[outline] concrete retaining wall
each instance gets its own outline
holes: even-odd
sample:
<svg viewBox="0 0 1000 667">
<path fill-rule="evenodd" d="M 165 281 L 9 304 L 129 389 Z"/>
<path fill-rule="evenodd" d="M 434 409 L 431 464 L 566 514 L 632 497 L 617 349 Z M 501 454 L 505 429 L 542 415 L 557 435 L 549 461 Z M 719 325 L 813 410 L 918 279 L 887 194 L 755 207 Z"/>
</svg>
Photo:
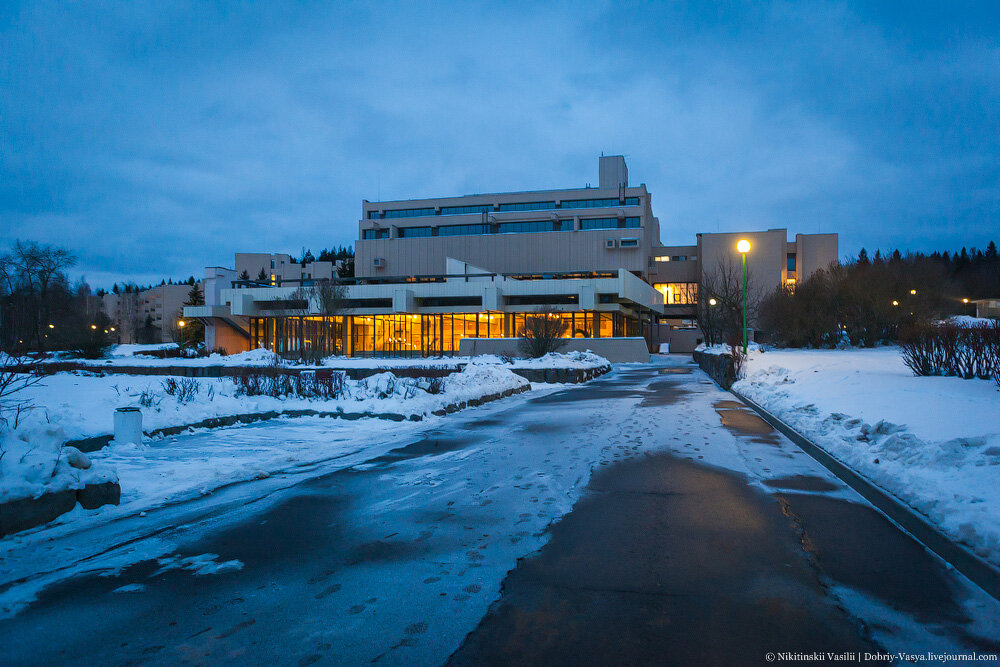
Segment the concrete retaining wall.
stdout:
<svg viewBox="0 0 1000 667">
<path fill-rule="evenodd" d="M 85 509 L 95 509 L 106 504 L 119 504 L 122 490 L 116 481 L 88 485 L 81 489 L 69 489 L 47 493 L 35 498 L 23 498 L 0 504 L 0 537 L 49 523 L 63 514 L 72 510 L 78 503 Z"/>
<path fill-rule="evenodd" d="M 75 362 L 55 362 L 39 365 L 40 372 L 47 374 L 76 371 L 104 374 L 117 374 L 147 376 L 173 376 L 199 378 L 219 378 L 240 376 L 253 371 L 269 370 L 273 367 L 251 366 L 182 366 L 178 365 L 158 366 L 91 365 Z M 277 370 L 283 374 L 297 375 L 303 371 L 314 371 L 318 377 L 328 377 L 335 372 L 344 372 L 349 379 L 360 380 L 389 370 L 399 377 L 413 377 L 426 378 L 443 377 L 462 370 L 465 364 L 443 362 L 442 366 L 434 367 L 366 368 L 303 367 L 282 367 Z M 15 368 L 16 372 L 27 372 L 29 367 Z"/>
<path fill-rule="evenodd" d="M 614 363 L 640 362 L 648 364 L 650 357 L 647 342 L 641 337 L 619 337 L 615 338 L 565 338 L 566 344 L 558 351 L 563 353 L 592 351 Z M 488 354 L 507 355 L 513 357 L 519 356 L 518 347 L 520 338 L 463 338 L 460 342 L 459 352 L 460 356 L 474 356 Z"/>
<path fill-rule="evenodd" d="M 704 371 L 724 389 L 728 390 L 736 380 L 736 371 L 734 361 L 732 356 L 728 354 L 707 354 L 703 352 L 695 351 L 693 354 L 693 359 L 700 367 Z"/>
</svg>

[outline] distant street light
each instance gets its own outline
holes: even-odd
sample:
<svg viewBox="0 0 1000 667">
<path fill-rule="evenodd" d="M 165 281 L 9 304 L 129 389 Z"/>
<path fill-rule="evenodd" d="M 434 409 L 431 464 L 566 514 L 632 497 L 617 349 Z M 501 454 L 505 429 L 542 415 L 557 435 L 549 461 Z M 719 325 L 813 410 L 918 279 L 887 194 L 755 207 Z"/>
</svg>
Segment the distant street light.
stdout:
<svg viewBox="0 0 1000 667">
<path fill-rule="evenodd" d="M 55 326 L 54 324 L 50 324 L 49 323 L 48 328 L 53 329 L 55 328 Z"/>
<path fill-rule="evenodd" d="M 710 306 L 714 306 L 717 305 L 717 300 L 714 298 L 710 298 L 709 300 L 709 304 Z"/>
<path fill-rule="evenodd" d="M 898 300 L 894 300 L 893 299 L 892 304 L 894 307 L 899 305 L 899 304 Z"/>
<path fill-rule="evenodd" d="M 962 300 L 964 304 L 968 304 L 969 303 L 969 299 L 967 298 L 963 298 Z"/>
<path fill-rule="evenodd" d="M 97 328 L 97 326 L 93 324 L 92 323 L 91 328 L 92 330 L 96 330 Z"/>
<path fill-rule="evenodd" d="M 178 324 L 180 327 L 184 327 L 186 324 L 187 323 L 183 320 L 179 320 Z"/>
<path fill-rule="evenodd" d="M 910 292 L 911 295 L 915 295 L 917 294 L 917 290 L 913 289 L 911 289 Z"/>
<path fill-rule="evenodd" d="M 751 243 L 745 239 L 741 239 L 737 244 L 737 250 L 741 253 L 743 270 L 743 352 L 746 356 L 748 347 L 747 334 L 747 269 L 746 256 L 751 248 Z"/>
</svg>

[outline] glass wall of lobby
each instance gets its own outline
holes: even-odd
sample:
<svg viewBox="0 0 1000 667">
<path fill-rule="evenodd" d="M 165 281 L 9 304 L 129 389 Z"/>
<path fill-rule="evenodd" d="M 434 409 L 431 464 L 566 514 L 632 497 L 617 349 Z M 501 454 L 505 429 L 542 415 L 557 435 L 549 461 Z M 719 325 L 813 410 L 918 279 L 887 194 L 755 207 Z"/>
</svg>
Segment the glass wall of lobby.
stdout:
<svg viewBox="0 0 1000 667">
<path fill-rule="evenodd" d="M 525 318 L 539 313 L 485 313 L 470 313 L 359 315 L 331 317 L 251 317 L 249 323 L 251 348 L 263 347 L 284 355 L 297 355 L 304 351 L 320 350 L 323 355 L 340 354 L 350 356 L 434 356 L 457 354 L 461 338 L 512 338 L 523 330 Z M 583 311 L 567 313 L 552 313 L 546 315 L 563 319 L 567 326 L 564 337 L 599 338 L 642 335 L 639 319 L 619 313 Z"/>
</svg>

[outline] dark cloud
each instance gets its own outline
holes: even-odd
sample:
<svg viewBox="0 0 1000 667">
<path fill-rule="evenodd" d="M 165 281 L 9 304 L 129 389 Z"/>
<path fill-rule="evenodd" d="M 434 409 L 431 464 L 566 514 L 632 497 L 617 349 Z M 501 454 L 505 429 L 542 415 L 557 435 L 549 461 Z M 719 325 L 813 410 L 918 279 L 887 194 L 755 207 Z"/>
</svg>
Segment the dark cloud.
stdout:
<svg viewBox="0 0 1000 667">
<path fill-rule="evenodd" d="M 793 232 L 840 231 L 842 250 L 896 246 L 923 249 L 984 244 L 997 233 L 1000 189 L 998 16 L 993 4 L 914 8 L 908 4 L 670 3 L 665 6 L 476 4 L 384 4 L 32 3 L 0 9 L 0 244 L 24 237 L 75 248 L 91 282 L 197 274 L 204 265 L 231 263 L 233 251 L 292 251 L 352 242 L 362 200 L 573 186 L 596 181 L 596 157 L 601 151 L 626 153 L 633 179 L 649 185 L 665 243 L 689 243 L 696 232 L 784 226 Z"/>
</svg>

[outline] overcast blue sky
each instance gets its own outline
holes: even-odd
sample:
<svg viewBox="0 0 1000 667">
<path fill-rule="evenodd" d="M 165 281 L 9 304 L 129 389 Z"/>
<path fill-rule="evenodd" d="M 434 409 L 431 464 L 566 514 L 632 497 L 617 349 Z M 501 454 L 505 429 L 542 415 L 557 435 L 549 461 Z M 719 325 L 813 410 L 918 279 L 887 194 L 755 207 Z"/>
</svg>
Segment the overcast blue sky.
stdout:
<svg viewBox="0 0 1000 667">
<path fill-rule="evenodd" d="M 599 153 L 625 153 L 633 183 L 647 183 L 665 244 L 692 243 L 696 232 L 786 227 L 794 232 L 840 232 L 842 254 L 888 246 L 925 250 L 983 245 L 1000 235 L 1000 3 L 979 3 L 788 3 L 550 4 L 461 2 L 434 4 L 100 2 L 22 3 L 0 2 L 0 245 L 22 237 L 69 247 L 80 255 L 80 271 L 97 287 L 125 277 L 145 282 L 200 273 L 205 265 L 231 265 L 234 251 L 298 251 L 353 242 L 363 198 L 372 200 L 579 186 L 596 182 Z"/>
</svg>

